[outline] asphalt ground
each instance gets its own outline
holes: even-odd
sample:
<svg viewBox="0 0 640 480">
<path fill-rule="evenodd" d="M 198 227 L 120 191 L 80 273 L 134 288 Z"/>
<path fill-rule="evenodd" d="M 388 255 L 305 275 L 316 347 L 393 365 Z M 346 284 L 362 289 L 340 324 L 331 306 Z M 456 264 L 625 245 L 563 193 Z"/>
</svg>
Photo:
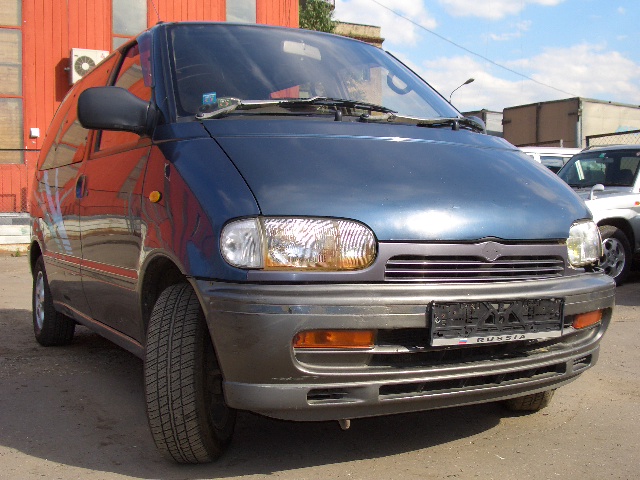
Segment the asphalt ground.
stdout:
<svg viewBox="0 0 640 480">
<path fill-rule="evenodd" d="M 640 275 L 635 274 L 629 282 L 617 290 L 615 317 L 602 343 L 599 363 L 574 382 L 559 389 L 549 407 L 533 415 L 508 414 L 497 403 L 352 421 L 351 430 L 341 431 L 337 422 L 303 423 L 279 421 L 247 413 L 239 414 L 235 437 L 227 454 L 213 465 L 184 466 L 171 463 L 158 454 L 149 433 L 145 415 L 141 360 L 80 326 L 72 343 L 69 347 L 41 348 L 33 338 L 31 315 L 31 279 L 26 257 L 0 256 L 0 479 L 203 479 L 208 478 L 355 479 L 640 479 L 640 347 Z"/>
</svg>

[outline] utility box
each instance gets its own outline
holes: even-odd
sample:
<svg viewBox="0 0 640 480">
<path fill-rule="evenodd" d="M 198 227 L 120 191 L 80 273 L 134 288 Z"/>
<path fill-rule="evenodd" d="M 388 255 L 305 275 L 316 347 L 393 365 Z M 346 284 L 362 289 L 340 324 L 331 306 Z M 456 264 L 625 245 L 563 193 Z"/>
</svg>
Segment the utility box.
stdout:
<svg viewBox="0 0 640 480">
<path fill-rule="evenodd" d="M 505 108 L 503 112 L 503 134 L 505 139 L 517 146 L 546 146 L 583 148 L 587 146 L 586 141 L 587 136 L 640 129 L 640 106 L 575 97 L 567 99 Z"/>
</svg>

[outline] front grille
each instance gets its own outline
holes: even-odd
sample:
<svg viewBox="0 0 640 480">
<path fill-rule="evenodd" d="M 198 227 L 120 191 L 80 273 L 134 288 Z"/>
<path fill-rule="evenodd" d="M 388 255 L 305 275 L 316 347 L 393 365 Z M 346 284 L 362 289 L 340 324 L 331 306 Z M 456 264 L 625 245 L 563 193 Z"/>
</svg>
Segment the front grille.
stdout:
<svg viewBox="0 0 640 480">
<path fill-rule="evenodd" d="M 493 261 L 488 261 L 481 257 L 473 256 L 432 256 L 403 255 L 391 257 L 387 262 L 385 268 L 385 282 L 427 282 L 450 283 L 493 282 L 561 277 L 564 273 L 565 267 L 563 258 L 554 256 L 502 256 Z"/>
</svg>

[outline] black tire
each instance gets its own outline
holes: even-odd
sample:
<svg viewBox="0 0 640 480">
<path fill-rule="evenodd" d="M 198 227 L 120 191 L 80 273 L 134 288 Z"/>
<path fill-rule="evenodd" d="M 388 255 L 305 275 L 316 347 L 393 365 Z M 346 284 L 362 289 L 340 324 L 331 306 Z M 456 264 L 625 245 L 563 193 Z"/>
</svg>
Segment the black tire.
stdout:
<svg viewBox="0 0 640 480">
<path fill-rule="evenodd" d="M 548 406 L 556 390 L 549 390 L 537 393 L 509 399 L 503 402 L 504 405 L 508 410 L 516 412 L 536 412 Z"/>
<path fill-rule="evenodd" d="M 42 346 L 58 346 L 67 345 L 72 342 L 76 324 L 74 320 L 55 310 L 43 259 L 41 255 L 36 261 L 33 272 L 32 307 L 32 318 L 35 338 Z"/>
<path fill-rule="evenodd" d="M 178 284 L 166 288 L 156 302 L 152 312 L 148 328 L 144 368 L 147 414 L 151 432 L 157 447 L 163 455 L 179 463 L 205 463 L 213 461 L 225 451 L 231 440 L 235 424 L 236 411 L 226 406 L 222 388 L 222 375 L 218 365 L 202 309 L 195 293 L 189 284 Z"/>
<path fill-rule="evenodd" d="M 623 231 L 613 226 L 608 225 L 600 226 L 600 231 L 602 239 L 603 253 L 603 257 L 600 263 L 600 267 L 604 270 L 605 273 L 613 278 L 618 286 L 623 284 L 629 274 L 632 258 L 632 252 L 629 240 Z"/>
</svg>

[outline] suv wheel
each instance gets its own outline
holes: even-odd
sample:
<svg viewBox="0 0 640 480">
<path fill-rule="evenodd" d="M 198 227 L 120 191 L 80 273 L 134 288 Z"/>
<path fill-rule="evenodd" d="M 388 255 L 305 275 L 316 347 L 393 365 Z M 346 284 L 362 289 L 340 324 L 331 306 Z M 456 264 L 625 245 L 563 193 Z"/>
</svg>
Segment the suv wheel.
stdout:
<svg viewBox="0 0 640 480">
<path fill-rule="evenodd" d="M 615 280 L 617 285 L 621 285 L 627 277 L 630 269 L 631 249 L 629 241 L 623 231 L 613 226 L 605 225 L 600 228 L 603 244 L 603 259 L 600 264 L 605 273 L 610 276 Z"/>
<path fill-rule="evenodd" d="M 189 284 L 184 283 L 168 287 L 159 297 L 153 309 L 148 327 L 144 368 L 147 411 L 151 432 L 157 447 L 164 455 L 180 463 L 205 463 L 216 459 L 223 453 L 230 442 L 235 424 L 236 412 L 227 406 L 223 396 L 221 371 L 218 365 L 204 316 L 195 292 Z"/>
<path fill-rule="evenodd" d="M 75 321 L 59 312 L 55 310 L 48 282 L 43 258 L 40 256 L 34 265 L 33 276 L 32 313 L 35 338 L 42 346 L 55 346 L 66 345 L 72 342 L 75 330 Z"/>
</svg>

